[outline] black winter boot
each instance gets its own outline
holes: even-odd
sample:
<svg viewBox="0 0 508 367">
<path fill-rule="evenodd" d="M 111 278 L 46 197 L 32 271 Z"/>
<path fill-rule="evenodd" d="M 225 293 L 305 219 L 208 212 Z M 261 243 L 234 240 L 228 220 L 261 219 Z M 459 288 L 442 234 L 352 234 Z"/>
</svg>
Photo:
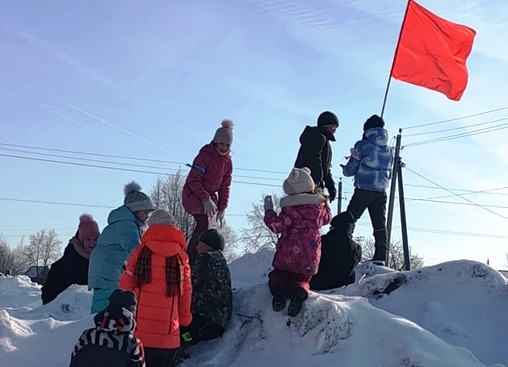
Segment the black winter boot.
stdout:
<svg viewBox="0 0 508 367">
<path fill-rule="evenodd" d="M 285 296 L 274 296 L 272 302 L 272 306 L 274 311 L 278 312 L 282 310 L 285 307 L 287 299 Z"/>
<path fill-rule="evenodd" d="M 291 296 L 291 301 L 288 307 L 288 308 L 287 312 L 288 316 L 293 317 L 297 316 L 300 312 L 303 305 L 303 303 L 307 297 L 307 293 L 304 289 L 300 287 L 297 287 L 293 289 Z"/>
</svg>

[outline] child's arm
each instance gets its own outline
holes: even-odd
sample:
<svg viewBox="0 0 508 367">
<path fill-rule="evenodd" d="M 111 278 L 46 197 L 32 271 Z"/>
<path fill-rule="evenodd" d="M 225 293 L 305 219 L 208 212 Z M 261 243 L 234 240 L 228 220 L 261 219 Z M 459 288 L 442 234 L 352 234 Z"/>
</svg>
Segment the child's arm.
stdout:
<svg viewBox="0 0 508 367">
<path fill-rule="evenodd" d="M 137 344 L 136 348 L 133 348 L 130 354 L 130 359 L 127 367 L 146 367 L 145 360 L 144 346 L 140 340 L 136 338 Z"/>
<path fill-rule="evenodd" d="M 343 175 L 347 177 L 350 177 L 355 175 L 359 168 L 362 157 L 361 154 L 361 147 L 360 145 L 361 141 L 358 141 L 355 145 L 351 150 L 351 155 L 346 165 L 342 165 L 343 171 Z"/>
<path fill-rule="evenodd" d="M 126 250 L 130 254 L 135 247 L 139 245 L 140 241 L 140 230 L 134 222 L 129 222 L 125 221 L 118 231 L 119 241 L 120 246 Z"/>
<path fill-rule="evenodd" d="M 277 233 L 281 233 L 291 225 L 292 221 L 290 217 L 281 212 L 279 216 L 272 210 L 265 211 L 264 222 L 272 232 Z"/>
<path fill-rule="evenodd" d="M 200 152 L 195 158 L 192 165 L 187 178 L 187 183 L 189 187 L 196 196 L 200 201 L 206 200 L 209 196 L 202 183 L 203 176 L 205 175 L 209 165 L 210 161 L 210 156 L 206 153 Z"/>
<path fill-rule="evenodd" d="M 137 246 L 133 251 L 127 262 L 126 266 L 126 270 L 121 274 L 119 287 L 124 290 L 131 290 L 133 291 L 135 287 L 134 270 L 137 259 L 142 246 Z"/>
<path fill-rule="evenodd" d="M 330 206 L 327 204 L 325 204 L 322 209 L 319 217 L 320 223 L 320 227 L 327 225 L 331 222 L 332 216 L 332 214 Z"/>
<path fill-rule="evenodd" d="M 179 301 L 179 314 L 180 324 L 184 326 L 188 326 L 192 320 L 192 315 L 190 309 L 191 309 L 192 291 L 191 273 L 190 268 L 188 256 L 185 252 L 182 252 L 181 257 L 180 257 L 183 262 L 184 271 L 183 278 L 183 295 L 180 296 Z"/>
</svg>

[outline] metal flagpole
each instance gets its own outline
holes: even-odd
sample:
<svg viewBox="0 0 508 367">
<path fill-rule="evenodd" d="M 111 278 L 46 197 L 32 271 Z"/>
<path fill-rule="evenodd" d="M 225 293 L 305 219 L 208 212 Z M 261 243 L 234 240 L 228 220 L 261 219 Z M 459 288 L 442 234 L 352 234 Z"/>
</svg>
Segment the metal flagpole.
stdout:
<svg viewBox="0 0 508 367">
<path fill-rule="evenodd" d="M 391 237 L 391 232 L 392 226 L 394 205 L 396 185 L 397 183 L 397 176 L 399 172 L 399 166 L 400 160 L 399 158 L 401 142 L 401 137 L 402 129 L 399 129 L 399 132 L 397 136 L 396 143 L 394 161 L 392 170 L 391 185 L 388 205 L 387 222 L 386 224 L 387 228 L 387 243 L 388 249 L 386 258 L 387 266 L 389 263 L 389 253 Z"/>
</svg>

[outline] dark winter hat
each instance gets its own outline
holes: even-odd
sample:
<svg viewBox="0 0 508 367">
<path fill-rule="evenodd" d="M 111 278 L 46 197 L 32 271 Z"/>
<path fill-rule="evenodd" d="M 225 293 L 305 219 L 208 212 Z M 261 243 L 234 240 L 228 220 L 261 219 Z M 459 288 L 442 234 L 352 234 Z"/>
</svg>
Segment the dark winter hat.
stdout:
<svg viewBox="0 0 508 367">
<path fill-rule="evenodd" d="M 100 234 L 99 228 L 97 223 L 94 219 L 92 215 L 85 213 L 80 216 L 79 220 L 80 222 L 78 226 L 78 239 L 83 243 L 84 240 L 88 238 L 93 238 L 97 239 Z"/>
<path fill-rule="evenodd" d="M 174 216 L 168 212 L 164 210 L 157 210 L 153 212 L 148 220 L 148 225 L 150 226 L 160 224 L 167 225 L 176 226 L 176 220 Z"/>
<path fill-rule="evenodd" d="M 332 218 L 330 225 L 336 230 L 343 231 L 347 233 L 351 234 L 354 232 L 355 224 L 355 219 L 352 214 L 348 211 L 344 211 Z"/>
<path fill-rule="evenodd" d="M 137 306 L 137 301 L 134 292 L 130 291 L 125 291 L 120 289 L 116 289 L 109 297 L 109 302 L 108 309 L 119 309 L 124 308 L 131 312 L 135 314 Z"/>
<path fill-rule="evenodd" d="M 225 245 L 223 236 L 215 229 L 209 229 L 201 234 L 199 238 L 199 240 L 215 250 L 224 250 Z"/>
<path fill-rule="evenodd" d="M 384 120 L 380 117 L 377 115 L 372 115 L 364 124 L 363 129 L 364 131 L 371 128 L 375 128 L 377 127 L 384 128 L 385 124 Z"/>
<path fill-rule="evenodd" d="M 222 143 L 232 145 L 233 139 L 233 135 L 232 130 L 234 125 L 232 121 L 228 119 L 226 119 L 221 122 L 222 127 L 218 129 L 217 130 L 214 136 L 213 141 L 215 143 Z"/>
<path fill-rule="evenodd" d="M 141 186 L 134 181 L 133 181 L 125 185 L 124 190 L 125 197 L 124 201 L 124 205 L 128 208 L 133 212 L 145 210 L 152 211 L 155 209 L 149 197 L 141 191 Z"/>
<path fill-rule="evenodd" d="M 330 125 L 334 125 L 339 126 L 339 120 L 337 116 L 333 113 L 329 111 L 325 111 L 320 114 L 318 118 L 317 125 L 318 126 Z"/>
</svg>

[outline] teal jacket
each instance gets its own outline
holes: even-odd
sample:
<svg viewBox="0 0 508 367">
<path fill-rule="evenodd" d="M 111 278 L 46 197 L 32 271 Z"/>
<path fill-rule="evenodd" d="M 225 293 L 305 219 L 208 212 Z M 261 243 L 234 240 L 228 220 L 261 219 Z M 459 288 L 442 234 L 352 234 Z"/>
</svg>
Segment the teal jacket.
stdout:
<svg viewBox="0 0 508 367">
<path fill-rule="evenodd" d="M 126 206 L 122 206 L 112 211 L 111 211 L 108 217 L 108 224 L 104 229 L 98 238 L 97 245 L 93 250 L 91 254 L 89 264 L 88 285 L 89 289 L 95 288 L 106 289 L 118 289 L 120 276 L 123 270 L 123 266 L 125 262 L 130 256 L 133 249 L 140 244 L 141 230 L 142 223 Z"/>
</svg>

